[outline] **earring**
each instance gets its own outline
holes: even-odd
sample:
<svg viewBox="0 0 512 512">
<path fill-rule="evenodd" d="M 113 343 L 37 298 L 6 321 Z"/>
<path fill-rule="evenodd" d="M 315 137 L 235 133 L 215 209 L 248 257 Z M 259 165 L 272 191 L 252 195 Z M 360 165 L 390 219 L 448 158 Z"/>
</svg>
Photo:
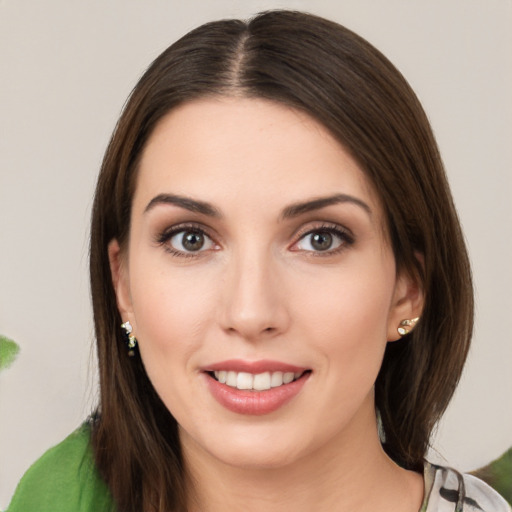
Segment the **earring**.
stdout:
<svg viewBox="0 0 512 512">
<path fill-rule="evenodd" d="M 133 329 L 129 321 L 125 321 L 121 326 L 125 331 L 126 339 L 126 343 L 128 347 L 128 356 L 133 357 L 135 353 L 134 350 L 137 344 L 137 342 L 136 338 L 132 333 Z"/>
<path fill-rule="evenodd" d="M 419 319 L 419 317 L 415 317 L 417 318 L 410 319 L 406 319 L 401 321 L 399 326 L 397 330 L 400 336 L 404 336 L 406 335 L 412 330 Z"/>
</svg>

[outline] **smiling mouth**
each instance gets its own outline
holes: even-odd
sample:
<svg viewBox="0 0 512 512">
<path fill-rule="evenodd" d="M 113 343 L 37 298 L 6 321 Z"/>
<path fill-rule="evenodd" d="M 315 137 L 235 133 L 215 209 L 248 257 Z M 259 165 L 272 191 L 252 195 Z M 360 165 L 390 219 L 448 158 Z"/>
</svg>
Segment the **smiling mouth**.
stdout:
<svg viewBox="0 0 512 512">
<path fill-rule="evenodd" d="M 299 379 L 305 375 L 312 372 L 308 370 L 298 372 L 283 372 L 279 371 L 271 372 L 266 372 L 255 374 L 245 372 L 227 371 L 221 370 L 207 372 L 211 377 L 220 383 L 235 389 L 249 391 L 264 391 L 284 386 L 293 382 Z"/>
</svg>

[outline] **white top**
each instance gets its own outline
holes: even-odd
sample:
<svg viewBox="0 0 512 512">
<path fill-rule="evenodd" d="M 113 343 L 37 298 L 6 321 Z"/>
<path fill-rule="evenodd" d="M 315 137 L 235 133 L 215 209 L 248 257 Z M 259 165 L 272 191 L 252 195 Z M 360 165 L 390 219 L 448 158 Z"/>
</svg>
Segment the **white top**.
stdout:
<svg viewBox="0 0 512 512">
<path fill-rule="evenodd" d="M 460 473 L 453 469 L 426 463 L 424 472 L 425 486 L 425 498 L 420 512 L 512 512 L 510 505 L 493 489 L 483 481 L 473 476 Z"/>
</svg>

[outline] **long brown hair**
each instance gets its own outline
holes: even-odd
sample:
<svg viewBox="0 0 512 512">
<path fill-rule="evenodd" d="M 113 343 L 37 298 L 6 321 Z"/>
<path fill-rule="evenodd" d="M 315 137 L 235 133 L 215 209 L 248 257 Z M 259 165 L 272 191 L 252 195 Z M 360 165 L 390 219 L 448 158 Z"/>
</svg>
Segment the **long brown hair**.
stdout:
<svg viewBox="0 0 512 512">
<path fill-rule="evenodd" d="M 472 333 L 473 301 L 470 270 L 464 242 L 437 146 L 423 109 L 407 82 L 392 64 L 370 44 L 343 26 L 315 16 L 291 11 L 269 11 L 246 22 L 231 20 L 209 23 L 193 30 L 162 53 L 150 66 L 133 91 L 118 122 L 102 164 L 93 209 L 90 257 L 90 272 L 100 372 L 101 400 L 93 427 L 93 444 L 96 462 L 121 511 L 159 510 L 185 510 L 184 471 L 176 422 L 160 400 L 146 374 L 140 357 L 128 358 L 110 274 L 107 245 L 115 237 L 126 248 L 137 168 L 141 153 L 159 120 L 177 105 L 201 97 L 216 95 L 265 98 L 304 111 L 328 128 L 358 162 L 374 186 L 384 207 L 389 233 L 398 268 L 417 277 L 426 296 L 422 317 L 415 330 L 397 343 L 389 343 L 376 384 L 376 401 L 386 438 L 385 449 L 398 464 L 418 471 L 422 465 L 432 430 L 450 400 L 460 376 Z"/>
</svg>

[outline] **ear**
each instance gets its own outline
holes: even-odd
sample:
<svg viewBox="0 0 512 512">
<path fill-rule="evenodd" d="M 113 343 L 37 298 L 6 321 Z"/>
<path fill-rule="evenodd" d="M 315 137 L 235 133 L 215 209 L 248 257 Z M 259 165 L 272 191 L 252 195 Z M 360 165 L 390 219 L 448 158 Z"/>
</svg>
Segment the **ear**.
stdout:
<svg viewBox="0 0 512 512">
<path fill-rule="evenodd" d="M 388 328 L 387 337 L 388 341 L 396 341 L 401 338 L 397 330 L 403 320 L 410 320 L 421 316 L 424 304 L 424 292 L 419 277 L 404 271 L 397 275 L 392 305 L 390 311 L 388 319 Z"/>
<path fill-rule="evenodd" d="M 121 250 L 117 240 L 113 238 L 108 245 L 108 253 L 111 273 L 113 285 L 116 296 L 118 309 L 123 322 L 128 321 L 135 327 L 131 296 L 129 282 L 129 276 L 126 259 Z"/>
</svg>

